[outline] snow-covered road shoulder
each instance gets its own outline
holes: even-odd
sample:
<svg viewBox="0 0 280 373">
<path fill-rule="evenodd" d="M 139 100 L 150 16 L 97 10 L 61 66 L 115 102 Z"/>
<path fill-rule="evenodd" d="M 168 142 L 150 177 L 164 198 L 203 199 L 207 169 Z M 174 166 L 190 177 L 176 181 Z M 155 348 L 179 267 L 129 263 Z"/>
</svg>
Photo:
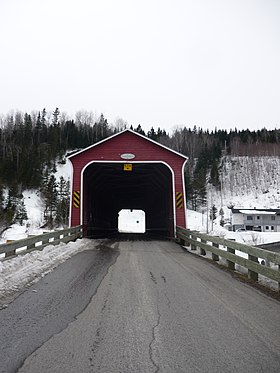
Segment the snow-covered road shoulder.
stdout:
<svg viewBox="0 0 280 373">
<path fill-rule="evenodd" d="M 0 308 L 4 306 L 6 298 L 21 291 L 29 285 L 37 281 L 55 268 L 60 264 L 75 254 L 93 247 L 92 240 L 86 239 L 80 239 L 74 242 L 64 243 L 55 246 L 51 245 L 46 246 L 42 251 L 36 251 L 15 257 L 6 261 L 0 262 Z M 100 242 L 100 240 L 95 240 L 96 247 Z"/>
</svg>

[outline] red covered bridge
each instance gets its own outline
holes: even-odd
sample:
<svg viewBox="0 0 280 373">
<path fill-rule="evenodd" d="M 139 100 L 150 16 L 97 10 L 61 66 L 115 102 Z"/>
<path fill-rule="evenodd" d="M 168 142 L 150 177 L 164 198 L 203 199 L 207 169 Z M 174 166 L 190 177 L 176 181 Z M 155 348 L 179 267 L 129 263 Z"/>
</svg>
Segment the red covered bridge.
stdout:
<svg viewBox="0 0 280 373">
<path fill-rule="evenodd" d="M 186 208 L 184 178 L 184 167 L 188 158 L 166 147 L 131 130 L 125 130 L 74 154 L 69 157 L 73 166 L 70 226 L 84 225 L 84 236 L 105 235 L 109 232 L 118 232 L 118 213 L 124 209 L 136 209 L 143 210 L 146 215 L 146 229 L 148 233 L 163 235 L 167 237 L 175 237 L 175 225 L 186 226 Z"/>
</svg>

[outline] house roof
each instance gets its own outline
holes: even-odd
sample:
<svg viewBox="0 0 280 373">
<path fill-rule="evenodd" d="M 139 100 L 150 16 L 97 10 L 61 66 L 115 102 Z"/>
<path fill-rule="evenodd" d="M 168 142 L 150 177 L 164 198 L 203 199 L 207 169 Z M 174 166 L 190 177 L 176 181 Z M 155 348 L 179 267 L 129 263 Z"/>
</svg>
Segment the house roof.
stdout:
<svg viewBox="0 0 280 373">
<path fill-rule="evenodd" d="M 275 216 L 276 212 L 277 211 L 270 211 L 272 210 L 268 211 L 254 210 L 240 210 L 240 213 L 244 214 L 257 215 L 269 215 L 274 214 Z"/>
<path fill-rule="evenodd" d="M 241 209 L 232 209 L 232 213 L 239 213 L 249 215 L 276 215 L 280 214 L 280 209 L 245 209 L 239 208 Z"/>
<path fill-rule="evenodd" d="M 92 148 L 96 147 L 101 144 L 113 138 L 121 135 L 125 133 L 125 132 L 129 132 L 146 140 L 147 141 L 152 143 L 168 151 L 173 153 L 186 160 L 190 159 L 186 156 L 161 144 L 151 139 L 146 137 L 139 133 L 129 129 L 125 129 L 125 130 L 113 135 L 98 142 L 88 147 L 68 156 L 68 158 L 72 158 Z"/>
</svg>

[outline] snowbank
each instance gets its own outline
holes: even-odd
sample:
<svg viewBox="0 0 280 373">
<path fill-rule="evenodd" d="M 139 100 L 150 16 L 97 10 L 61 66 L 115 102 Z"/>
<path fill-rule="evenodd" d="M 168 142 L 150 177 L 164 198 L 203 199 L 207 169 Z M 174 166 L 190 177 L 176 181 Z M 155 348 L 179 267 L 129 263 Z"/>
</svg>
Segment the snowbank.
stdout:
<svg viewBox="0 0 280 373">
<path fill-rule="evenodd" d="M 77 253 L 88 249 L 88 247 L 92 248 L 92 240 L 84 239 L 80 239 L 75 242 L 69 242 L 68 244 L 62 243 L 56 246 L 50 245 L 46 246 L 42 251 L 35 251 L 22 255 L 16 257 L 3 262 L 0 261 L 0 300 L 5 298 L 8 295 L 21 290 L 28 285 L 36 281 L 37 281 L 51 271 L 61 263 Z M 96 246 L 101 240 L 95 240 Z"/>
</svg>

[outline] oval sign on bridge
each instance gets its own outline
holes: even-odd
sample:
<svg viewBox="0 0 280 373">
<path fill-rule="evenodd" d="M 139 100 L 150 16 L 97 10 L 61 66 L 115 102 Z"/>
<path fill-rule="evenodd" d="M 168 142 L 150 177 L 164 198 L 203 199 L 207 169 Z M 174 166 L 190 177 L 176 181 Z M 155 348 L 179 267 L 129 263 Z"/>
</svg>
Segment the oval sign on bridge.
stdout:
<svg viewBox="0 0 280 373">
<path fill-rule="evenodd" d="M 121 158 L 126 160 L 130 160 L 135 158 L 135 155 L 131 153 L 124 153 L 120 155 Z"/>
</svg>

